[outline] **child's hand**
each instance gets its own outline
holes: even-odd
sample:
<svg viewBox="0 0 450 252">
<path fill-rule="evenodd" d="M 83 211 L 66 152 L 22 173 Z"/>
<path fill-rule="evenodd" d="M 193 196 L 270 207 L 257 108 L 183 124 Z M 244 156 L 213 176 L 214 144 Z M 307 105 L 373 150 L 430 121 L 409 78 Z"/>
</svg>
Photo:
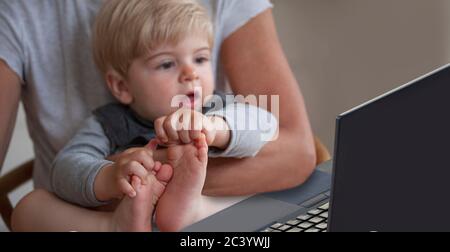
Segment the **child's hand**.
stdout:
<svg viewBox="0 0 450 252">
<path fill-rule="evenodd" d="M 146 184 L 147 179 L 147 175 L 152 172 L 155 167 L 155 163 L 153 157 L 153 152 L 156 148 L 158 142 L 156 139 L 152 139 L 146 147 L 138 148 L 133 148 L 125 151 L 117 156 L 113 165 L 114 174 L 114 178 L 116 182 L 117 188 L 121 195 L 125 194 L 132 198 L 136 196 L 136 192 L 131 184 L 131 180 L 132 176 L 137 176 L 140 180 L 142 184 Z"/>
<path fill-rule="evenodd" d="M 157 119 L 154 123 L 155 131 L 159 141 L 166 145 L 177 144 L 182 143 L 186 144 L 191 143 L 195 140 L 200 138 L 201 133 L 205 134 L 207 144 L 211 145 L 215 142 L 216 136 L 216 128 L 213 119 L 204 115 L 197 111 L 185 108 L 182 108 L 168 116 L 164 116 Z"/>
</svg>

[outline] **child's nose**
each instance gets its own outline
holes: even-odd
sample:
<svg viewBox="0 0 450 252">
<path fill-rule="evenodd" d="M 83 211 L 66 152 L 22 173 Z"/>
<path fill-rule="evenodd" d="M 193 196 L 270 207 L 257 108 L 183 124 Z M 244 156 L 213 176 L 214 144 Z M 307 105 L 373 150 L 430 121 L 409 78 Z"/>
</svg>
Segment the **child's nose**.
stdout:
<svg viewBox="0 0 450 252">
<path fill-rule="evenodd" d="M 181 75 L 180 76 L 180 83 L 184 84 L 193 82 L 194 81 L 199 79 L 199 77 L 194 68 L 190 66 L 185 66 L 182 71 Z"/>
</svg>

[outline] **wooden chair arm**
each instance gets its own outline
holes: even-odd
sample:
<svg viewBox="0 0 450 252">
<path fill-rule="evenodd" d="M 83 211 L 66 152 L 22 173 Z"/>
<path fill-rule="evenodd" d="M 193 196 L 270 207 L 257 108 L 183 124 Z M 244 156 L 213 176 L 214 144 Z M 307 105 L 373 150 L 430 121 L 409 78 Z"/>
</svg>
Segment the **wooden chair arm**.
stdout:
<svg viewBox="0 0 450 252">
<path fill-rule="evenodd" d="M 13 207 L 11 202 L 8 197 L 8 194 L 13 191 L 21 185 L 32 178 L 33 164 L 34 160 L 31 160 L 15 168 L 6 174 L 0 177 L 0 213 L 2 218 L 9 229 L 11 230 L 11 218 Z"/>
<path fill-rule="evenodd" d="M 327 148 L 320 140 L 317 136 L 314 136 L 315 147 L 316 153 L 316 166 L 322 163 L 331 159 L 331 156 Z"/>
</svg>

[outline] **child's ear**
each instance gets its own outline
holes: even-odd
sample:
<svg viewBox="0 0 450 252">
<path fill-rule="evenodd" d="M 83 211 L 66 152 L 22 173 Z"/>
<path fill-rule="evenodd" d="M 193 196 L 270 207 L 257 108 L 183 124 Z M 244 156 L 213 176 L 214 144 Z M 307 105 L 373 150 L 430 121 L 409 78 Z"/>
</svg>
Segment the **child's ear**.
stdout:
<svg viewBox="0 0 450 252">
<path fill-rule="evenodd" d="M 106 82 L 108 87 L 110 91 L 117 100 L 123 104 L 127 105 L 132 103 L 133 99 L 133 97 L 130 91 L 127 83 L 125 79 L 118 73 L 114 70 L 109 70 L 106 74 Z"/>
</svg>

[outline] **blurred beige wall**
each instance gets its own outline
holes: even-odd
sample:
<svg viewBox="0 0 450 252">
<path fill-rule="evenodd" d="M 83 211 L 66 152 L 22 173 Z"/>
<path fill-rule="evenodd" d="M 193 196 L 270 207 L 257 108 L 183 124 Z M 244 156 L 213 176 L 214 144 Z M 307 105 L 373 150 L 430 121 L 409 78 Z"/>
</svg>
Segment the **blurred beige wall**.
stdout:
<svg viewBox="0 0 450 252">
<path fill-rule="evenodd" d="M 334 129 L 336 116 L 358 104 L 377 96 L 388 90 L 392 89 L 450 61 L 450 29 L 450 1 L 445 0 L 277 0 L 272 0 L 275 7 L 273 11 L 281 42 L 304 95 L 314 131 L 332 151 L 334 141 Z"/>
</svg>

